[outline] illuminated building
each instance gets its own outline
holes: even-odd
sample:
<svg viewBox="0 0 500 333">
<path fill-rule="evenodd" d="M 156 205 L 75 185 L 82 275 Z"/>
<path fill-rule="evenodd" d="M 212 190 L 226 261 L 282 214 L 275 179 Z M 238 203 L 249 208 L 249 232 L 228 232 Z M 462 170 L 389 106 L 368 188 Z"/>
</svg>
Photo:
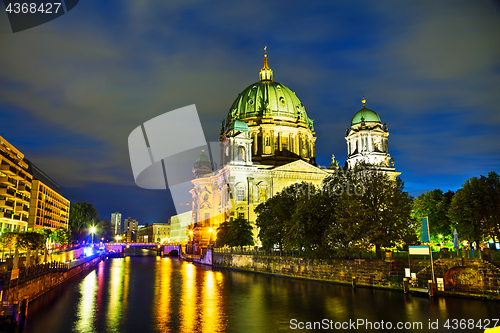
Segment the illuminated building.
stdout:
<svg viewBox="0 0 500 333">
<path fill-rule="evenodd" d="M 192 217 L 192 210 L 184 213 L 173 216 L 170 221 L 170 243 L 182 244 L 186 244 L 190 241 L 188 233 L 189 227 L 191 225 Z"/>
<path fill-rule="evenodd" d="M 170 238 L 170 224 L 166 223 L 152 223 L 154 224 L 147 225 L 143 227 L 138 230 L 138 242 L 163 244 L 164 242 L 168 243 Z"/>
<path fill-rule="evenodd" d="M 294 92 L 282 84 L 273 80 L 273 72 L 269 67 L 266 54 L 263 67 L 259 74 L 259 81 L 247 87 L 234 101 L 222 126 L 220 136 L 220 168 L 211 174 L 210 159 L 202 153 L 193 167 L 193 182 L 194 187 L 191 191 L 193 200 L 193 235 L 196 246 L 205 247 L 215 242 L 217 228 L 223 222 L 238 217 L 246 218 L 254 227 L 254 242 L 259 245 L 258 232 L 255 226 L 256 215 L 254 211 L 258 205 L 291 184 L 304 182 L 320 185 L 324 178 L 335 170 L 321 169 L 316 166 L 315 143 L 316 139 L 313 122 L 308 116 L 304 107 Z"/>
<path fill-rule="evenodd" d="M 24 155 L 2 137 L 0 135 L 0 227 L 0 231 L 26 231 L 28 227 L 28 221 L 32 181 L 32 176 L 28 171 L 28 165 L 24 160 Z"/>
<path fill-rule="evenodd" d="M 126 240 L 129 242 L 136 242 L 137 238 L 138 225 L 138 221 L 129 217 L 124 220 L 124 233 L 126 236 Z"/>
<path fill-rule="evenodd" d="M 28 171 L 32 174 L 33 178 L 31 190 L 31 197 L 28 222 L 28 228 L 31 230 L 42 228 L 48 228 L 54 231 L 60 228 L 68 229 L 70 202 L 62 196 L 59 185 L 42 171 L 38 167 L 28 160 L 25 160 L 29 166 Z"/>
<path fill-rule="evenodd" d="M 255 209 L 258 205 L 290 185 L 304 182 L 319 186 L 328 175 L 334 174 L 338 166 L 333 156 L 329 170 L 316 167 L 315 136 L 313 120 L 308 117 L 304 106 L 293 92 L 281 83 L 274 81 L 273 73 L 268 64 L 267 55 L 264 55 L 264 64 L 259 73 L 259 81 L 250 85 L 240 93 L 232 105 L 226 118 L 222 123 L 220 137 L 220 158 L 218 166 L 203 152 L 195 162 L 192 170 L 193 174 L 191 231 L 195 247 L 206 247 L 214 243 L 217 229 L 221 223 L 239 217 L 246 219 L 254 226 L 254 242 L 259 247 L 258 231 L 255 225 L 256 216 Z M 375 165 L 392 176 L 398 175 L 388 152 L 388 132 L 386 126 L 382 127 L 380 119 L 374 111 L 365 108 L 363 98 L 363 108 L 354 115 L 346 136 L 348 148 L 347 166 L 352 167 L 360 161 Z M 306 187 L 305 191 L 315 191 Z"/>
<path fill-rule="evenodd" d="M 372 165 L 376 165 L 379 169 L 384 171 L 394 178 L 401 173 L 395 172 L 394 163 L 394 159 L 390 157 L 388 140 L 389 132 L 386 124 L 382 125 L 380 118 L 376 112 L 365 107 L 366 100 L 362 98 L 363 108 L 354 115 L 351 121 L 351 126 L 346 131 L 347 151 L 347 162 L 349 168 L 353 168 L 356 164 L 363 163 Z"/>
<path fill-rule="evenodd" d="M 115 236 L 121 234 L 121 213 L 117 212 L 111 214 L 111 223 L 113 231 Z"/>
</svg>

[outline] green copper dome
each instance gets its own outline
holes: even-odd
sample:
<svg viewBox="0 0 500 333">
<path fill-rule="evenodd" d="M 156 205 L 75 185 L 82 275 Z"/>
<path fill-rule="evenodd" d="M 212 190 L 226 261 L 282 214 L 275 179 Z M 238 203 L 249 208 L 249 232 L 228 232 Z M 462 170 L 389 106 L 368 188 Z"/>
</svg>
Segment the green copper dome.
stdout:
<svg viewBox="0 0 500 333">
<path fill-rule="evenodd" d="M 250 132 L 250 131 L 247 124 L 244 121 L 240 120 L 233 120 L 230 125 L 228 129 L 229 130 L 233 130 L 243 132 Z"/>
<path fill-rule="evenodd" d="M 195 162 L 196 163 L 204 162 L 211 163 L 209 157 L 203 153 L 200 155 L 199 156 Z"/>
<path fill-rule="evenodd" d="M 281 83 L 273 81 L 273 72 L 269 67 L 267 61 L 267 55 L 265 55 L 264 61 L 264 65 L 259 74 L 260 81 L 249 86 L 241 92 L 233 103 L 229 111 L 226 124 L 231 124 L 233 119 L 244 119 L 254 117 L 288 117 L 296 119 L 299 118 L 307 123 L 310 129 L 313 130 L 313 121 L 308 118 L 304 107 L 301 102 L 292 91 Z"/>
<path fill-rule="evenodd" d="M 364 107 L 356 113 L 352 119 L 351 124 L 351 126 L 363 122 L 361 121 L 370 122 L 376 122 L 381 123 L 381 121 L 377 113 L 372 110 L 371 110 Z"/>
<path fill-rule="evenodd" d="M 277 82 L 271 81 L 260 81 L 249 86 L 240 94 L 233 103 L 227 118 L 227 124 L 239 113 L 239 119 L 261 116 L 277 117 L 276 116 L 295 118 L 299 117 L 306 121 L 312 129 L 312 122 L 307 115 L 304 107 L 295 94 L 287 87 Z"/>
</svg>

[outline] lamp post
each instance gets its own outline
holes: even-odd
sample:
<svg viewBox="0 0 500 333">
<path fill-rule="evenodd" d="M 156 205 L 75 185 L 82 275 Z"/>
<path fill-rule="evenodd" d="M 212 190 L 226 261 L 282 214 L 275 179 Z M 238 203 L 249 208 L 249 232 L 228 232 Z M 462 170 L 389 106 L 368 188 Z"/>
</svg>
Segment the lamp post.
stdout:
<svg viewBox="0 0 500 333">
<path fill-rule="evenodd" d="M 191 245 L 191 254 L 195 254 L 193 252 L 193 230 L 189 230 L 190 241 Z"/>
<path fill-rule="evenodd" d="M 210 237 L 209 242 L 209 246 L 213 245 L 212 244 L 212 238 L 213 230 L 211 226 L 208 231 L 209 231 Z"/>
<path fill-rule="evenodd" d="M 94 241 L 94 236 L 96 229 L 93 225 L 90 229 L 90 231 L 92 235 L 92 245 Z"/>
</svg>

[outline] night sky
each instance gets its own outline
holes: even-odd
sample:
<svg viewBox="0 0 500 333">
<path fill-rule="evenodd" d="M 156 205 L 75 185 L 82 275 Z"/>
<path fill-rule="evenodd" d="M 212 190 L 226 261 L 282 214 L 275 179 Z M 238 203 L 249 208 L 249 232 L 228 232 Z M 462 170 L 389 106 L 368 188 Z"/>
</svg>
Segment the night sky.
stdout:
<svg viewBox="0 0 500 333">
<path fill-rule="evenodd" d="M 13 34 L 1 4 L 0 27 L 0 134 L 60 185 L 64 196 L 72 202 L 91 202 L 102 217 L 109 218 L 112 212 L 119 211 L 124 219 L 130 215 L 141 223 L 166 222 L 174 212 L 169 192 L 140 189 L 134 183 L 126 140 L 133 129 L 153 117 L 190 104 L 196 104 L 207 141 L 217 141 L 221 123 L 239 92 L 258 80 L 265 44 L 274 79 L 294 91 L 314 121 L 317 138 L 317 164 L 328 166 L 334 153 L 342 166 L 346 157 L 345 131 L 355 113 L 362 107 L 361 100 L 364 94 L 367 107 L 374 110 L 388 126 L 390 152 L 410 194 L 416 196 L 431 189 L 456 190 L 468 178 L 500 170 L 500 2 L 478 1 L 336 1 L 330 5 L 326 1 L 246 2 L 224 1 L 193 1 L 83 0 L 71 11 L 55 20 L 32 29 Z"/>
</svg>

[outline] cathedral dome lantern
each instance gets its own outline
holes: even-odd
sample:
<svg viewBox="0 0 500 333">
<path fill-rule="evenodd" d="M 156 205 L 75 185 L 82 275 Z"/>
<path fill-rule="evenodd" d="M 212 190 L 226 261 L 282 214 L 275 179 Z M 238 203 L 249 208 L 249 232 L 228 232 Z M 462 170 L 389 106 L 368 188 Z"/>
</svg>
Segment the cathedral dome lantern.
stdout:
<svg viewBox="0 0 500 333">
<path fill-rule="evenodd" d="M 196 160 L 192 169 L 193 174 L 194 178 L 198 178 L 202 176 L 210 173 L 213 171 L 211 162 L 209 156 L 208 156 L 204 154 L 204 150 L 202 150 L 202 152 Z"/>
<path fill-rule="evenodd" d="M 266 51 L 264 58 L 264 64 L 259 73 L 259 81 L 250 85 L 240 93 L 231 106 L 225 124 L 227 133 L 230 128 L 239 126 L 238 122 L 244 122 L 248 126 L 252 140 L 251 152 L 253 160 L 261 164 L 282 165 L 300 159 L 315 164 L 315 136 L 313 122 L 308 116 L 304 106 L 293 91 L 281 83 L 274 81 L 273 72 L 269 65 Z"/>
</svg>

